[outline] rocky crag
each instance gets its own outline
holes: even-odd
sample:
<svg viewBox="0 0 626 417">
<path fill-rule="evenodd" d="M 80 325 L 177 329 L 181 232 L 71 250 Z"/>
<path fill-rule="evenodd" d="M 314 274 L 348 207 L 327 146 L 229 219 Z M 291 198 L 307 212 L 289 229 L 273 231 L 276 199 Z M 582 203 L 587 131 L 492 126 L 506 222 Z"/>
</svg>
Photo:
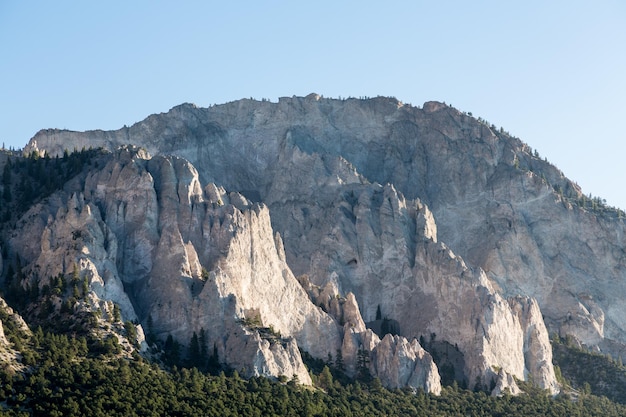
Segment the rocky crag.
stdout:
<svg viewBox="0 0 626 417">
<path fill-rule="evenodd" d="M 104 166 L 84 172 L 43 202 L 32 207 L 18 223 L 9 243 L 13 257 L 20 258 L 24 288 L 42 288 L 54 286 L 56 277 L 78 274 L 75 284 L 84 279 L 90 289 L 73 308 L 74 312 L 97 312 L 101 326 L 115 333 L 114 319 L 116 307 L 124 321 L 141 322 L 137 338 L 126 343 L 146 350 L 144 327 L 155 338 L 163 340 L 171 337 L 187 348 L 194 335 L 203 334 L 205 347 L 212 346 L 220 361 L 248 376 L 257 375 L 294 378 L 305 384 L 312 382 L 300 355 L 300 348 L 319 359 L 335 355 L 342 349 L 342 329 L 338 321 L 313 303 L 286 263 L 282 239 L 272 228 L 268 208 L 262 203 L 252 203 L 240 194 L 226 191 L 212 183 L 202 187 L 196 170 L 187 160 L 170 156 L 151 157 L 139 148 L 125 147 L 98 161 Z M 409 386 L 437 393 L 441 388 L 436 367 L 430 356 L 401 337 L 395 342 L 411 356 L 395 360 L 408 369 L 402 371 L 371 368 L 374 374 L 396 386 Z M 347 309 L 345 315 L 361 321 L 360 314 Z M 124 339 L 126 335 L 120 328 L 115 337 Z M 379 344 L 378 340 L 370 344 L 373 349 Z M 387 356 L 380 348 L 379 356 Z"/>
<path fill-rule="evenodd" d="M 442 378 L 498 391 L 517 392 L 516 377 L 557 393 L 547 330 L 574 337 L 585 345 L 616 353 L 626 342 L 626 312 L 617 301 L 625 292 L 622 214 L 588 201 L 577 186 L 517 139 L 449 106 L 431 101 L 419 109 L 390 98 L 331 100 L 314 95 L 280 99 L 278 103 L 244 100 L 206 108 L 185 104 L 118 131 L 73 132 L 47 129 L 35 135 L 24 152 L 62 156 L 65 150 L 101 147 L 113 152 L 102 169 L 93 170 L 23 216 L 20 234 L 9 241 L 9 252 L 20 256 L 33 277 L 68 273 L 75 263 L 89 280 L 93 306 L 111 301 L 120 306 L 125 317 L 150 326 L 161 340 L 170 334 L 183 343 L 203 329 L 222 360 L 250 374 L 298 376 L 300 382 L 309 382 L 297 348 L 320 358 L 341 354 L 348 373 L 356 374 L 364 365 L 388 387 L 411 386 L 438 393 Z M 131 144 L 143 149 L 118 148 Z"/>
</svg>

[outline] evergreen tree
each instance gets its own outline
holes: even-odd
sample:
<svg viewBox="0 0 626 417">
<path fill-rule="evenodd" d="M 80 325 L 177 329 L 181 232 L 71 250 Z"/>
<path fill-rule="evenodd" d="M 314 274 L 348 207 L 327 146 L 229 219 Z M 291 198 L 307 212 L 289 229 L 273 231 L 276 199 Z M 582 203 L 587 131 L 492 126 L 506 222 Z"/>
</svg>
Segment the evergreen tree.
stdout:
<svg viewBox="0 0 626 417">
<path fill-rule="evenodd" d="M 180 344 L 173 338 L 171 334 L 167 338 L 164 347 L 164 360 L 166 365 L 173 366 L 179 364 L 180 360 Z"/>
<path fill-rule="evenodd" d="M 345 367 L 344 363 L 341 349 L 337 349 L 336 352 L 335 367 L 340 373 L 344 373 L 345 371 Z"/>
<path fill-rule="evenodd" d="M 74 284 L 78 283 L 79 279 L 79 271 L 78 267 L 76 263 L 74 263 L 73 266 L 72 277 L 72 281 Z"/>
<path fill-rule="evenodd" d="M 74 299 L 79 299 L 80 297 L 80 292 L 77 285 L 75 283 L 73 286 L 72 295 Z"/>
<path fill-rule="evenodd" d="M 206 331 L 201 327 L 199 338 L 200 352 L 200 359 L 198 367 L 202 370 L 205 370 L 207 365 L 208 359 L 208 347 L 207 342 Z"/>
<path fill-rule="evenodd" d="M 362 347 L 357 351 L 357 379 L 362 382 L 369 383 L 372 377 L 369 369 L 370 359 L 370 352 Z"/>
<path fill-rule="evenodd" d="M 124 326 L 128 340 L 134 345 L 136 346 L 137 344 L 137 330 L 134 324 L 130 321 L 126 321 L 125 323 L 124 321 Z"/>
<path fill-rule="evenodd" d="M 113 311 L 113 321 L 115 322 L 117 322 L 121 321 L 121 313 L 120 308 L 118 304 L 114 304 Z"/>
<path fill-rule="evenodd" d="M 147 319 L 147 332 L 146 341 L 148 345 L 152 345 L 156 342 L 156 338 L 154 333 L 154 329 L 153 320 L 151 315 L 149 315 Z"/>
<path fill-rule="evenodd" d="M 213 347 L 213 352 L 211 356 L 210 356 L 208 360 L 207 371 L 213 375 L 217 375 L 221 368 L 219 361 L 218 351 L 217 346 L 215 343 Z"/>
<path fill-rule="evenodd" d="M 333 377 L 328 366 L 324 366 L 324 367 L 318 379 L 318 383 L 321 388 L 328 390 L 328 389 L 333 387 L 334 383 L 333 381 Z"/>
<path fill-rule="evenodd" d="M 87 276 L 85 276 L 82 283 L 82 296 L 86 298 L 89 292 L 89 282 Z"/>
<path fill-rule="evenodd" d="M 193 332 L 190 342 L 188 356 L 188 362 L 191 367 L 199 367 L 201 362 L 201 356 L 199 339 L 196 332 Z"/>
</svg>

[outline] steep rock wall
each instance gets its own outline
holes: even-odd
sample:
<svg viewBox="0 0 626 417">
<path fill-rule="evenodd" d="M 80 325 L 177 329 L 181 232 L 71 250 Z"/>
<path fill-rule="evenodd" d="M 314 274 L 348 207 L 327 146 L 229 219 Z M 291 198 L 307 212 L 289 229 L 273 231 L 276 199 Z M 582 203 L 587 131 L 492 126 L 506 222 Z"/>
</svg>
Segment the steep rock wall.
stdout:
<svg viewBox="0 0 626 417">
<path fill-rule="evenodd" d="M 209 344 L 218 347 L 221 358 L 245 369 L 249 374 L 298 375 L 300 382 L 311 383 L 301 360 L 296 343 L 316 356 L 323 357 L 340 347 L 340 331 L 333 319 L 314 306 L 285 263 L 281 240 L 272 230 L 267 208 L 209 185 L 206 192 L 200 187 L 196 170 L 188 162 L 178 158 L 150 158 L 139 150 L 123 149 L 103 169 L 90 172 L 83 182 L 74 182 L 77 189 L 55 194 L 50 201 L 33 208 L 20 223 L 21 232 L 11 239 L 12 249 L 19 254 L 31 276 L 42 277 L 39 285 L 56 274 L 67 274 L 76 262 L 89 280 L 91 289 L 99 300 L 113 301 L 119 305 L 125 320 L 139 319 L 145 323 L 151 317 L 151 331 L 161 338 L 171 334 L 185 346 L 194 332 L 206 331 Z M 271 344 L 259 336 L 259 329 L 254 328 L 244 331 L 241 322 L 251 314 L 257 315 L 264 326 L 272 326 L 286 338 L 284 342 Z M 254 355 L 234 356 L 227 352 L 240 352 L 246 340 L 255 340 L 258 352 Z"/>
<path fill-rule="evenodd" d="M 441 240 L 472 265 L 483 268 L 500 286 L 506 296 L 527 295 L 538 299 L 550 330 L 573 335 L 588 345 L 602 345 L 604 338 L 626 343 L 626 311 L 619 301 L 626 292 L 624 239 L 624 220 L 571 204 L 572 199 L 583 198 L 580 189 L 518 139 L 441 103 L 429 102 L 419 109 L 388 98 L 333 100 L 311 95 L 304 98 L 282 98 L 276 103 L 242 100 L 205 109 L 187 103 L 118 131 L 71 132 L 58 130 L 42 130 L 31 141 L 24 151 L 41 150 L 53 155 L 61 155 L 65 149 L 99 146 L 112 150 L 123 144 L 132 143 L 143 146 L 154 154 L 177 154 L 201 168 L 199 174 L 203 183 L 214 182 L 242 193 L 255 201 L 264 201 L 275 212 L 271 201 L 281 200 L 281 189 L 289 182 L 303 181 L 303 185 L 310 185 L 309 177 L 315 176 L 318 188 L 325 180 L 317 176 L 325 165 L 302 166 L 289 177 L 282 170 L 287 160 L 298 161 L 294 148 L 307 155 L 319 154 L 326 163 L 336 157 L 344 159 L 370 182 L 391 183 L 408 198 L 419 198 L 429 206 L 437 220 Z M 284 216 L 272 216 L 273 226 L 282 234 L 287 250 L 287 258 L 297 275 L 309 272 L 291 261 L 298 256 L 299 237 L 315 231 L 300 230 L 296 236 L 288 234 Z"/>
<path fill-rule="evenodd" d="M 317 286 L 333 280 L 331 271 L 337 270 L 335 280 L 343 293 L 354 290 L 367 322 L 377 309 L 376 292 L 360 290 L 372 281 L 361 277 L 360 259 L 407 259 L 408 269 L 414 269 L 412 252 L 420 245 L 410 237 L 414 226 L 430 224 L 418 219 L 404 226 L 392 220 L 398 231 L 383 235 L 367 232 L 367 221 L 359 225 L 363 230 L 343 226 L 357 219 L 354 208 L 359 206 L 350 193 L 372 183 L 393 184 L 393 188 L 411 200 L 419 197 L 430 209 L 437 222 L 438 237 L 473 268 L 482 268 L 504 298 L 521 294 L 536 298 L 551 330 L 574 335 L 586 344 L 602 346 L 609 339 L 626 343 L 626 314 L 619 301 L 626 291 L 624 278 L 623 221 L 609 214 L 590 210 L 571 203 L 581 195 L 579 188 L 520 141 L 442 103 L 426 103 L 422 109 L 408 106 L 393 99 L 329 100 L 312 95 L 305 98 L 282 99 L 277 103 L 243 100 L 206 109 L 184 104 L 165 114 L 154 115 L 132 127 L 113 132 L 88 132 L 40 131 L 26 150 L 40 149 L 55 154 L 68 144 L 114 148 L 129 141 L 145 147 L 153 153 L 182 155 L 200 168 L 198 175 L 202 182 L 215 182 L 269 206 L 274 228 L 283 236 L 286 260 L 297 275 L 307 274 Z M 335 241 L 344 241 L 351 252 L 336 253 L 306 250 L 311 240 L 332 249 Z M 384 242 L 390 235 L 405 242 L 395 246 L 389 241 L 375 249 L 360 245 L 356 236 L 369 243 L 368 233 Z M 387 276 L 384 263 L 371 261 L 370 277 Z M 391 203 L 370 199 L 387 212 Z"/>
</svg>

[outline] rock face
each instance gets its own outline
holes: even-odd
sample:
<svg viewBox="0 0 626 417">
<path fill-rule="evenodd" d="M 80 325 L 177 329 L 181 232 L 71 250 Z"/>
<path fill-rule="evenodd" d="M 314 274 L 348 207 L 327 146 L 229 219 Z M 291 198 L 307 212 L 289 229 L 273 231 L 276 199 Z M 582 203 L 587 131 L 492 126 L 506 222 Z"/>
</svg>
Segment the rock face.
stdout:
<svg viewBox="0 0 626 417">
<path fill-rule="evenodd" d="M 296 375 L 301 383 L 310 383 L 310 378 L 301 360 L 298 346 L 318 357 L 323 357 L 339 348 L 341 342 L 339 328 L 332 318 L 313 305 L 285 262 L 281 238 L 272 231 L 268 210 L 263 204 L 252 204 L 240 195 L 230 194 L 212 184 L 202 190 L 195 168 L 180 158 L 150 157 L 140 150 L 123 149 L 101 170 L 91 172 L 71 190 L 56 194 L 51 202 L 34 207 L 20 224 L 20 232 L 10 242 L 34 277 L 49 277 L 68 273 L 76 260 L 89 282 L 95 304 L 113 300 L 119 307 L 125 320 L 149 321 L 154 336 L 165 339 L 169 334 L 186 346 L 194 333 L 206 332 L 208 346 L 216 346 L 221 359 L 249 375 L 288 376 Z M 268 325 L 283 336 L 264 335 L 261 329 Z M 45 285 L 47 281 L 41 279 L 36 285 Z M 244 324 L 255 320 L 254 326 Z"/>
<path fill-rule="evenodd" d="M 0 297 L 0 312 L 2 315 L 2 321 L 0 321 L 0 363 L 5 370 L 19 370 L 22 365 L 18 359 L 19 353 L 13 348 L 13 344 L 7 339 L 4 328 L 10 320 L 13 327 L 24 334 L 28 335 L 32 334 L 29 328 L 23 318 L 13 311 L 13 309 L 9 307 L 4 299 Z"/>
<path fill-rule="evenodd" d="M 275 103 L 244 100 L 204 109 L 186 104 L 118 131 L 72 132 L 56 130 L 40 131 L 25 149 L 59 156 L 66 148 L 103 147 L 112 151 L 128 143 L 146 148 L 155 158 L 120 155 L 110 166 L 89 176 L 72 196 L 55 196 L 32 223 L 32 236 L 47 236 L 44 248 L 32 247 L 32 240 L 15 238 L 12 247 L 49 275 L 59 269 L 39 256 L 61 259 L 66 272 L 78 257 L 82 271 L 88 270 L 95 294 L 120 304 L 127 317 L 151 318 L 158 336 L 173 335 L 182 341 L 204 328 L 224 359 L 245 339 L 264 360 L 258 363 L 248 359 L 240 364 L 252 373 L 273 362 L 294 373 L 292 341 L 320 358 L 341 350 L 347 369 L 356 372 L 358 351 L 370 353 L 370 367 L 387 385 L 435 386 L 431 364 L 420 349 L 452 349 L 457 360 L 439 365 L 454 368 L 454 378 L 515 393 L 514 378 L 529 379 L 552 392 L 557 392 L 547 330 L 572 335 L 589 346 L 617 349 L 626 342 L 626 310 L 620 301 L 626 293 L 623 221 L 615 211 L 591 206 L 574 183 L 518 140 L 442 103 L 428 102 L 420 109 L 388 98 L 333 100 L 313 96 L 284 98 Z M 73 223 L 82 224 L 102 249 L 92 247 L 68 253 L 69 241 L 54 249 Z M 394 336 L 377 335 L 364 324 L 378 320 L 377 312 L 397 325 Z M 263 335 L 270 325 L 282 336 L 276 340 Z M 239 335 L 234 343 L 225 334 Z"/>
<path fill-rule="evenodd" d="M 404 337 L 387 334 L 372 352 L 371 364 L 375 374 L 380 378 L 383 385 L 390 388 L 415 387 L 422 387 L 427 392 L 440 393 L 441 383 L 439 374 L 429 353 L 424 350 L 414 338 L 410 343 Z"/>
<path fill-rule="evenodd" d="M 544 324 L 539 307 L 536 300 L 526 297 L 517 296 L 508 300 L 514 313 L 519 321 L 524 335 L 523 348 L 525 360 L 525 375 L 531 377 L 533 382 L 538 386 L 556 393 L 558 387 L 554 374 L 554 370 L 552 366 L 552 350 L 551 350 L 547 331 Z"/>
<path fill-rule="evenodd" d="M 322 300 L 329 296 L 332 313 L 344 326 L 343 342 L 340 350 L 342 366 L 349 376 L 358 376 L 365 371 L 379 378 L 383 386 L 390 388 L 397 388 L 408 387 L 439 395 L 441 391 L 441 380 L 438 369 L 433 360 L 431 355 L 424 350 L 415 338 L 410 342 L 404 337 L 387 333 L 382 341 L 371 329 L 367 329 L 363 321 L 356 298 L 353 293 L 348 293 L 345 298 L 338 297 L 338 293 L 332 291 L 334 287 L 327 285 L 321 294 Z M 335 359 L 339 362 L 339 351 Z M 334 300 L 339 300 L 335 305 Z"/>
</svg>

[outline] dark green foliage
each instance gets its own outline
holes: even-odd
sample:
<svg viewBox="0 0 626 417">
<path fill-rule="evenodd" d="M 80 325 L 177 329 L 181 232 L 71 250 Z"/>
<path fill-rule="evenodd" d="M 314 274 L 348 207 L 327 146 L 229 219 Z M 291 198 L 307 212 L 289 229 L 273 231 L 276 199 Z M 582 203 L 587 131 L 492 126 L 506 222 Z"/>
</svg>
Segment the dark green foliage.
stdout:
<svg viewBox="0 0 626 417">
<path fill-rule="evenodd" d="M 420 336 L 420 343 L 432 356 L 434 362 L 436 363 L 440 373 L 442 386 L 452 386 L 455 382 L 462 387 L 468 387 L 470 381 L 467 380 L 464 373 L 465 365 L 464 355 L 459 351 L 458 347 L 445 341 L 437 341 L 436 336 L 432 333 L 430 342 L 426 342 L 424 338 Z M 476 389 L 484 389 L 488 390 L 492 387 L 483 387 L 481 382 Z M 475 380 L 472 386 L 476 387 Z"/>
<path fill-rule="evenodd" d="M 75 284 L 74 283 L 72 290 L 72 297 L 75 299 L 79 299 L 80 297 L 80 293 L 77 285 Z"/>
<path fill-rule="evenodd" d="M 72 278 L 72 284 L 77 285 L 79 281 L 80 277 L 78 266 L 75 262 L 73 265 Z"/>
<path fill-rule="evenodd" d="M 203 368 L 203 359 L 201 355 L 200 343 L 196 332 L 194 332 L 190 341 L 188 355 L 188 363 L 190 367 Z"/>
<path fill-rule="evenodd" d="M 317 385 L 321 388 L 328 391 L 335 387 L 334 386 L 334 381 L 331 371 L 330 373 L 330 368 L 328 366 L 324 366 L 324 367 L 319 375 L 317 379 Z"/>
<path fill-rule="evenodd" d="M 92 338 L 89 344 L 89 348 L 91 352 L 97 355 L 103 356 L 114 355 L 121 353 L 122 349 L 118 342 L 117 337 L 110 335 L 104 339 L 96 338 Z"/>
<path fill-rule="evenodd" d="M 369 368 L 370 360 L 370 353 L 368 350 L 360 348 L 357 352 L 357 373 L 356 377 L 358 381 L 366 383 L 370 382 L 372 378 Z"/>
<path fill-rule="evenodd" d="M 17 417 L 22 410 L 26 415 L 103 416 L 233 416 L 237 415 L 254 416 L 433 416 L 609 416 L 625 415 L 626 409 L 604 398 L 589 396 L 582 401 L 575 402 L 563 397 L 552 398 L 544 393 L 497 398 L 448 387 L 439 397 L 401 390 L 386 390 L 376 378 L 368 385 L 356 384 L 344 386 L 336 383 L 327 367 L 318 378 L 321 390 L 308 389 L 291 382 L 279 383 L 263 378 L 244 380 L 234 373 L 232 377 L 204 375 L 196 369 L 182 369 L 168 373 L 144 362 L 118 358 L 103 361 L 88 357 L 81 358 L 74 347 L 76 342 L 55 338 L 55 343 L 47 345 L 55 351 L 36 370 L 23 376 L 0 371 L 1 400 L 5 400 L 7 406 L 2 415 Z M 43 341 L 48 344 L 49 336 Z"/>
<path fill-rule="evenodd" d="M 619 403 L 626 404 L 626 368 L 619 361 L 615 361 L 607 356 L 576 347 L 573 343 L 556 338 L 553 342 L 553 358 L 558 367 L 558 373 L 574 388 L 585 394 L 591 393 L 600 396 L 605 396 L 611 400 Z"/>
<path fill-rule="evenodd" d="M 198 341 L 200 349 L 200 355 L 203 360 L 208 357 L 208 352 L 207 339 L 206 332 L 204 328 L 201 328 L 199 337 L 199 341 Z"/>
<path fill-rule="evenodd" d="M 399 334 L 398 322 L 394 320 L 391 320 L 386 317 L 381 321 L 381 333 L 383 336 L 389 333 L 395 335 Z"/>
<path fill-rule="evenodd" d="M 219 361 L 217 346 L 214 344 L 213 348 L 213 352 L 212 354 L 208 359 L 207 370 L 210 374 L 215 375 L 222 371 L 222 368 Z"/>
<path fill-rule="evenodd" d="M 27 157 L 10 156 L 3 168 L 1 181 L 2 189 L 2 204 L 0 204 L 0 218 L 3 222 L 16 219 L 35 203 L 47 197 L 54 192 L 62 188 L 65 183 L 83 171 L 84 167 L 93 163 L 98 156 L 103 154 L 103 151 L 90 149 L 69 154 L 62 159 L 45 157 L 41 159 L 35 151 Z"/>
<path fill-rule="evenodd" d="M 127 339 L 132 343 L 132 344 L 137 345 L 137 330 L 135 326 L 132 322 L 128 321 L 124 322 L 124 327 L 126 334 Z"/>
<path fill-rule="evenodd" d="M 0 367 L 0 416 L 32 415 L 37 416 L 159 416 L 163 415 L 182 416 L 273 416 L 460 416 L 626 416 L 626 407 L 587 393 L 573 401 L 566 396 L 551 397 L 545 392 L 526 384 L 520 384 L 529 394 L 494 398 L 482 392 L 474 393 L 454 387 L 445 388 L 440 397 L 407 390 L 386 390 L 376 377 L 367 384 L 359 382 L 344 384 L 338 382 L 327 365 L 313 375 L 318 389 L 302 387 L 293 378 L 282 383 L 263 378 L 242 379 L 235 371 L 229 378 L 222 372 L 216 376 L 204 374 L 195 368 L 182 368 L 167 372 L 138 358 L 132 359 L 117 357 L 115 351 L 102 353 L 94 343 L 89 344 L 85 338 L 43 332 L 39 327 L 30 336 L 10 325 L 10 317 L 6 312 L 0 311 L 7 333 L 22 339 L 23 362 L 31 367 L 23 373 Z M 594 390 L 591 383 L 587 390 Z"/>
<path fill-rule="evenodd" d="M 337 349 L 336 351 L 335 366 L 336 370 L 341 373 L 345 373 L 345 366 L 341 349 Z"/>
<path fill-rule="evenodd" d="M 181 350 L 179 342 L 174 339 L 170 333 L 167 338 L 164 347 L 164 354 L 163 358 L 166 365 L 171 366 L 175 366 L 180 364 L 180 350 Z"/>
<path fill-rule="evenodd" d="M 20 326 L 18 321 L 14 315 L 9 314 L 9 312 L 0 306 L 0 320 L 2 324 L 2 329 L 6 338 L 14 344 L 23 345 L 28 338 L 27 334 Z"/>
<path fill-rule="evenodd" d="M 87 277 L 84 277 L 82 284 L 82 296 L 83 298 L 87 297 L 87 296 L 89 292 L 89 281 Z"/>
<path fill-rule="evenodd" d="M 18 311 L 33 326 L 41 325 L 47 331 L 77 335 L 87 335 L 94 324 L 90 317 L 90 313 L 83 311 L 77 311 L 76 307 L 81 295 L 76 285 L 70 285 L 70 279 L 61 274 L 46 279 L 40 289 L 40 282 L 36 275 L 26 277 L 22 271 L 20 259 L 16 256 L 15 263 L 15 272 L 12 264 L 9 265 L 5 280 L 3 296 L 9 305 Z"/>
<path fill-rule="evenodd" d="M 53 279 L 53 294 L 58 296 L 64 293 L 66 288 L 66 283 L 64 277 L 61 275 L 59 275 Z"/>
<path fill-rule="evenodd" d="M 115 304 L 114 303 L 113 312 L 113 322 L 117 322 L 121 321 L 121 311 L 119 305 Z"/>
</svg>

